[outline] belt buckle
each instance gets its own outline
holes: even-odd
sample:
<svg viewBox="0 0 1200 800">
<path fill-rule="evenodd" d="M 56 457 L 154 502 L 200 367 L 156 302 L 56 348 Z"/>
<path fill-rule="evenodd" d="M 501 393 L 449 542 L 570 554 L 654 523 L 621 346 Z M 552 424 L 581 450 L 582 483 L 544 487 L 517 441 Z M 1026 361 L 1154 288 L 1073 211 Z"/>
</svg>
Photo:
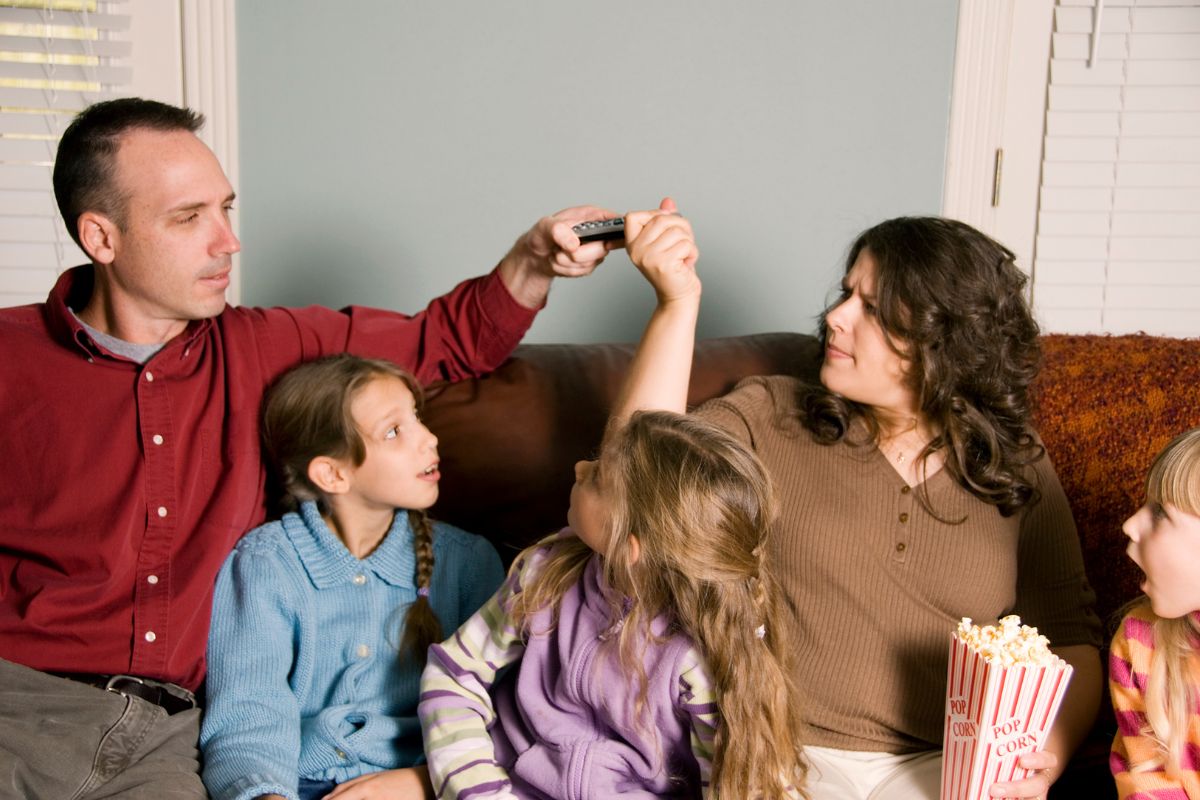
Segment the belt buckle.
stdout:
<svg viewBox="0 0 1200 800">
<path fill-rule="evenodd" d="M 143 685 L 146 685 L 145 681 L 135 676 L 120 674 L 110 676 L 104 687 L 104 690 L 124 696 L 127 694 L 120 689 L 116 688 L 118 683 L 128 681 Z"/>
</svg>

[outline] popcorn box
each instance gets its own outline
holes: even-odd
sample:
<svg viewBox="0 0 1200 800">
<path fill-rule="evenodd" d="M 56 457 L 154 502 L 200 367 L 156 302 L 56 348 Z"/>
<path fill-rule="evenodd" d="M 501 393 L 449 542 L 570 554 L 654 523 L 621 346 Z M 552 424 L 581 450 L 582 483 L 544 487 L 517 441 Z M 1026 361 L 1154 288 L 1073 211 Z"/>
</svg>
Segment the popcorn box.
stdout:
<svg viewBox="0 0 1200 800">
<path fill-rule="evenodd" d="M 951 636 L 942 766 L 942 800 L 984 800 L 994 782 L 1024 779 L 1030 772 L 1017 765 L 1018 756 L 1042 748 L 1058 711 L 1072 673 L 1072 666 L 1051 654 L 1043 663 L 1034 663 L 1020 658 L 987 656 L 961 638 L 964 626 L 960 625 L 960 633 Z"/>
</svg>

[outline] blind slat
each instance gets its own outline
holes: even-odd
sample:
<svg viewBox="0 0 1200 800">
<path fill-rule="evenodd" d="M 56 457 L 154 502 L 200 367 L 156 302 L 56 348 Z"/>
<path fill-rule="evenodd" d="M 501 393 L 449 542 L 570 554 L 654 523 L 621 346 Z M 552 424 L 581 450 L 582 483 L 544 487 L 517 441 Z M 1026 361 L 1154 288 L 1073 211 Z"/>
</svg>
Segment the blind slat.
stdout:
<svg viewBox="0 0 1200 800">
<path fill-rule="evenodd" d="M 51 183 L 51 166 L 59 137 L 75 113 L 94 102 L 125 94 L 132 78 L 130 29 L 131 21 L 125 2 L 100 0 L 94 12 L 47 11 L 39 8 L 16 9 L 0 7 L 0 304 L 42 300 L 61 270 L 86 261 L 63 227 L 54 202 Z"/>
</svg>

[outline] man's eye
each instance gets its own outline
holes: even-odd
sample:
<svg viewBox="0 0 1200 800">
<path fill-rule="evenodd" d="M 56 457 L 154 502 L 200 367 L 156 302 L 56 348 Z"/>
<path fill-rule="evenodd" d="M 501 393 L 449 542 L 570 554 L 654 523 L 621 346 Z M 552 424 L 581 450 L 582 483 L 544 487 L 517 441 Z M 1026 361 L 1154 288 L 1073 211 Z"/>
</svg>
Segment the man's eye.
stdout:
<svg viewBox="0 0 1200 800">
<path fill-rule="evenodd" d="M 178 220 L 180 224 L 189 224 L 197 220 L 199 215 L 196 213 L 192 213 Z"/>
</svg>

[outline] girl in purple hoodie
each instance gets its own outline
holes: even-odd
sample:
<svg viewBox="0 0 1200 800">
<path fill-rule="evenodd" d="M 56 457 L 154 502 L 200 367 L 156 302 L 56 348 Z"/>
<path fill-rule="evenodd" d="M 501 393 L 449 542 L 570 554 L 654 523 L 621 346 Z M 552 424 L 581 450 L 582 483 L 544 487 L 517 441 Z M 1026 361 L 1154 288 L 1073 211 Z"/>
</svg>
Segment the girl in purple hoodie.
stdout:
<svg viewBox="0 0 1200 800">
<path fill-rule="evenodd" d="M 691 358 L 676 358 L 694 318 L 699 290 L 690 228 L 666 201 L 661 212 L 627 217 L 630 256 L 657 290 L 659 304 L 642 341 L 598 460 L 577 463 L 567 528 L 522 552 L 498 593 L 444 644 L 430 648 L 419 707 L 432 786 L 439 798 L 800 797 L 805 769 L 800 744 L 800 705 L 786 663 L 785 606 L 765 554 L 776 505 L 769 478 L 759 460 L 735 439 L 703 421 L 654 409 L 679 399 L 656 395 L 658 386 L 680 386 L 667 372 L 688 368 Z M 663 256 L 644 258 L 639 248 L 648 242 Z"/>
</svg>

